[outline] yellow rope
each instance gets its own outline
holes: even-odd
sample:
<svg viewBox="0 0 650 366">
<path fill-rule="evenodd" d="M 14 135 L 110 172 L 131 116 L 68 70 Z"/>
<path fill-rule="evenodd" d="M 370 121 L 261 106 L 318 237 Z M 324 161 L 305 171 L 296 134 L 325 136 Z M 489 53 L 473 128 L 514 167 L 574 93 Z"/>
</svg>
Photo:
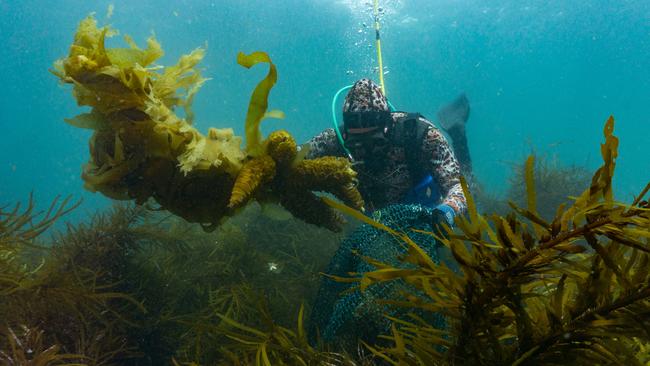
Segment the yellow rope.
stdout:
<svg viewBox="0 0 650 366">
<path fill-rule="evenodd" d="M 380 32 L 378 0 L 374 0 L 374 23 L 376 39 L 376 44 L 378 63 L 378 67 L 379 77 L 381 89 L 384 95 L 387 96 L 387 91 L 385 87 L 383 73 L 383 64 L 381 48 Z"/>
</svg>

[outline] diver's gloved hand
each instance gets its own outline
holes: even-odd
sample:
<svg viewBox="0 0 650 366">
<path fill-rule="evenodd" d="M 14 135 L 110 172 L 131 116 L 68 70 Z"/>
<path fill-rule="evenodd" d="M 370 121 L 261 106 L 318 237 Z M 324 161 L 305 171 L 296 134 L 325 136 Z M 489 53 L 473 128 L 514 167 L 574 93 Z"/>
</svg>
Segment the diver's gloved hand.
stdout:
<svg viewBox="0 0 650 366">
<path fill-rule="evenodd" d="M 432 226 L 435 227 L 440 224 L 445 223 L 451 227 L 454 223 L 454 219 L 456 214 L 453 208 L 446 204 L 440 204 L 433 209 L 432 214 Z"/>
</svg>

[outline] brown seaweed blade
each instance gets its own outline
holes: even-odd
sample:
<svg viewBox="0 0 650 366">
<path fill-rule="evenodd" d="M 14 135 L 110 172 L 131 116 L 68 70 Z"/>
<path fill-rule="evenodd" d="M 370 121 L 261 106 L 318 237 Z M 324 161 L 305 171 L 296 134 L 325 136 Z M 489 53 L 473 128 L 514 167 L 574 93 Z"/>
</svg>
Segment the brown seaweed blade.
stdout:
<svg viewBox="0 0 650 366">
<path fill-rule="evenodd" d="M 297 197 L 287 200 L 297 217 L 313 217 L 313 197 L 304 192 L 325 190 L 360 208 L 360 194 L 350 182 L 354 180 L 354 172 L 345 164 L 333 165 L 320 160 L 313 167 L 313 173 L 328 178 L 324 187 L 317 179 L 305 184 L 299 181 L 302 177 L 293 173 L 299 160 L 294 139 L 285 131 L 275 131 L 266 142 L 261 138 L 260 123 L 266 117 L 284 117 L 280 111 L 267 111 L 269 94 L 277 79 L 276 67 L 266 53 L 238 54 L 238 63 L 248 68 L 260 63 L 269 63 L 269 73 L 257 85 L 251 96 L 245 124 L 247 146 L 242 150 L 240 137 L 234 135 L 231 129 L 210 129 L 206 137 L 193 126 L 192 100 L 205 80 L 197 67 L 204 55 L 204 50 L 198 49 L 180 57 L 176 64 L 168 67 L 148 66 L 163 54 L 161 46 L 153 37 L 148 40 L 146 49 L 139 48 L 131 38 L 125 37 L 130 48 L 106 48 L 105 39 L 117 33 L 108 27 L 98 28 L 92 15 L 81 22 L 68 56 L 56 62 L 52 72 L 63 81 L 73 85 L 73 93 L 79 104 L 91 106 L 92 111 L 67 120 L 73 127 L 94 129 L 90 145 L 90 159 L 82 174 L 87 189 L 119 200 L 135 200 L 139 205 L 153 199 L 163 208 L 189 221 L 201 223 L 208 230 L 216 228 L 225 216 L 230 216 L 251 200 L 279 201 L 299 187 Z M 332 214 L 324 214 L 325 220 L 310 219 L 315 223 L 323 222 L 333 228 Z M 179 117 L 174 111 L 184 107 L 186 118 Z M 299 213 L 300 208 L 310 212 Z M 307 201 L 299 204 L 299 198 Z"/>
<path fill-rule="evenodd" d="M 571 362 L 636 364 L 637 339 L 650 343 L 650 321 L 645 320 L 650 312 L 650 287 L 648 241 L 650 234 L 650 218 L 646 209 L 637 207 L 648 190 L 643 190 L 631 206 L 613 200 L 612 187 L 618 140 L 613 134 L 614 121 L 611 117 L 604 126 L 605 141 L 601 147 L 603 166 L 594 173 L 591 186 L 566 209 L 558 207 L 556 217 L 549 223 L 539 217 L 536 210 L 531 158 L 526 165 L 526 178 L 528 193 L 528 209 L 521 209 L 513 205 L 514 213 L 506 217 L 494 215 L 487 219 L 477 211 L 463 180 L 462 184 L 468 198 L 469 216 L 457 219 L 458 231 L 445 228 L 446 234 L 436 236 L 444 246 L 450 249 L 460 268 L 460 272 L 450 271 L 444 263 L 437 267 L 426 265 L 428 257 L 423 251 L 411 250 L 406 260 L 418 265 L 418 269 L 405 271 L 368 259 L 378 269 L 344 281 L 359 281 L 362 289 L 377 283 L 400 278 L 427 294 L 430 301 L 393 304 L 446 314 L 451 343 L 426 336 L 433 326 L 405 320 L 396 321 L 392 334 L 387 336 L 395 347 L 369 347 L 373 353 L 393 364 L 417 364 L 425 359 L 440 364 L 551 364 Z"/>
<path fill-rule="evenodd" d="M 288 180 L 291 184 L 299 189 L 309 189 L 313 191 L 323 191 L 332 193 L 338 198 L 357 209 L 362 209 L 363 205 L 363 200 L 360 194 L 356 188 L 356 174 L 352 169 L 348 160 L 340 157 L 324 157 L 315 159 L 299 161 L 293 168 L 290 173 Z"/>
<path fill-rule="evenodd" d="M 76 208 L 81 204 L 81 200 L 71 203 L 72 197 L 68 196 L 61 201 L 59 196 L 55 197 L 47 211 L 43 212 L 34 212 L 35 207 L 32 193 L 30 193 L 27 205 L 27 207 L 21 210 L 21 205 L 17 204 L 9 211 L 5 211 L 5 208 L 0 208 L 0 246 L 13 246 L 26 243 L 40 235 L 54 224 L 60 218 Z"/>
<path fill-rule="evenodd" d="M 277 73 L 275 65 L 272 63 L 270 57 L 264 52 L 254 52 L 249 55 L 240 52 L 237 58 L 237 62 L 244 67 L 249 68 L 261 62 L 269 64 L 269 71 L 266 77 L 258 83 L 251 96 L 246 119 L 245 125 L 247 144 L 246 150 L 251 156 L 256 156 L 263 153 L 262 138 L 260 133 L 259 126 L 266 112 L 268 105 L 268 97 L 271 90 L 277 80 Z"/>
<path fill-rule="evenodd" d="M 272 181 L 276 173 L 276 165 L 274 160 L 269 156 L 262 156 L 258 158 L 255 158 L 244 164 L 235 181 L 228 206 L 230 208 L 236 208 L 241 206 L 247 202 L 251 197 L 255 196 L 259 189 Z"/>
</svg>

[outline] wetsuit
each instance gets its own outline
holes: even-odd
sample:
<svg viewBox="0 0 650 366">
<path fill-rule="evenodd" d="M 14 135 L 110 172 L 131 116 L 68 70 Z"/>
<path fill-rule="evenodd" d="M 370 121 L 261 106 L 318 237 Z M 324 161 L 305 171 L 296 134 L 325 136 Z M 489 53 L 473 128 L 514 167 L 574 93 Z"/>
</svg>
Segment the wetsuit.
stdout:
<svg viewBox="0 0 650 366">
<path fill-rule="evenodd" d="M 450 206 L 457 216 L 466 210 L 466 202 L 459 180 L 461 172 L 459 164 L 450 145 L 443 134 L 429 121 L 420 116 L 420 122 L 428 124 L 421 141 L 415 143 L 419 145 L 419 150 L 412 159 L 417 159 L 408 163 L 405 147 L 415 142 L 407 141 L 391 141 L 384 152 L 385 156 L 374 157 L 375 161 L 357 164 L 353 167 L 358 172 L 359 188 L 367 205 L 370 210 L 382 208 L 395 203 L 409 203 L 404 201 L 418 180 L 412 175 L 421 173 L 411 171 L 415 166 L 426 174 L 430 174 L 438 189 L 431 192 L 440 203 Z M 356 83 L 346 99 L 344 111 L 388 110 L 386 99 L 381 93 L 378 86 L 368 79 L 362 79 Z M 346 152 L 339 142 L 334 129 L 327 129 L 309 141 L 309 152 L 306 158 L 314 158 L 324 156 L 346 156 Z M 393 125 L 388 128 L 398 128 L 397 124 L 402 122 L 407 113 L 395 112 L 391 114 Z"/>
<path fill-rule="evenodd" d="M 360 112 L 377 112 L 384 117 L 381 130 L 359 122 L 360 129 L 371 132 L 358 132 L 360 144 L 353 144 L 354 135 L 344 136 L 345 143 L 355 163 L 354 168 L 358 172 L 359 187 L 369 211 L 378 210 L 374 218 L 395 230 L 414 229 L 406 232 L 435 262 L 439 263 L 438 245 L 433 237 L 422 233 L 432 231 L 436 220 L 435 212 L 442 212 L 448 223 L 453 223 L 453 217 L 466 211 L 466 200 L 460 184 L 461 168 L 448 141 L 438 128 L 419 115 L 400 112 L 390 112 L 387 103 L 378 86 L 368 79 L 363 79 L 354 84 L 347 96 L 342 110 L 349 112 L 368 115 Z M 351 285 L 324 276 L 308 324 L 309 339 L 313 344 L 319 338 L 328 343 L 333 343 L 353 353 L 360 338 L 375 344 L 377 335 L 389 333 L 391 323 L 385 315 L 406 319 L 409 312 L 418 312 L 413 309 L 390 307 L 376 300 L 382 299 L 407 300 L 400 295 L 404 293 L 418 294 L 417 290 L 400 281 L 391 281 L 371 286 L 363 292 L 352 290 Z M 363 273 L 377 269 L 360 257 L 369 257 L 399 268 L 412 268 L 399 259 L 405 255 L 405 247 L 398 242 L 393 235 L 369 225 L 361 225 L 342 241 L 325 272 L 332 275 L 346 277 L 353 273 Z M 340 143 L 334 129 L 327 129 L 310 140 L 308 158 L 327 156 L 347 156 L 347 152 Z M 423 177 L 428 177 L 432 184 L 426 185 L 431 204 L 422 204 L 422 197 L 412 194 Z M 417 314 L 437 327 L 444 327 L 442 316 L 430 314 Z M 375 143 L 364 145 L 363 140 L 377 136 L 386 143 L 375 148 Z M 349 134 L 352 123 L 348 120 L 347 126 L 343 126 L 344 133 Z M 449 112 L 445 115 L 459 116 L 464 121 L 461 114 Z M 453 112 L 463 108 L 447 108 Z M 363 133 L 375 133 L 371 137 Z"/>
</svg>

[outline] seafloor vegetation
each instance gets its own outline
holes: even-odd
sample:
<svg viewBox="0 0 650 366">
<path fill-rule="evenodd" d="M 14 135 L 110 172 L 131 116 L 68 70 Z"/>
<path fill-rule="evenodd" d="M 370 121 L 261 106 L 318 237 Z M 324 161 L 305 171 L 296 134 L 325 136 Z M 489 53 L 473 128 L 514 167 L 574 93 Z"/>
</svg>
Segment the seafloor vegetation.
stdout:
<svg viewBox="0 0 650 366">
<path fill-rule="evenodd" d="M 606 123 L 601 148 L 603 164 L 577 193 L 567 189 L 584 184 L 584 174 L 566 174 L 566 168 L 546 163 L 537 174 L 533 157 L 513 173 L 510 204 L 483 204 L 481 212 L 471 199 L 468 216 L 457 219 L 457 229 L 441 228 L 445 235 L 434 233 L 454 258 L 454 268 L 436 264 L 408 236 L 372 221 L 355 210 L 326 199 L 316 207 L 330 206 L 394 234 L 409 251 L 403 259 L 411 268 L 395 268 L 367 257 L 377 270 L 341 280 L 358 282 L 357 292 L 379 283 L 398 279 L 410 283 L 419 293 L 407 302 L 381 300 L 389 305 L 445 315 L 447 326 L 440 330 L 419 316 L 395 319 L 391 334 L 384 335 L 381 344 L 360 344 L 358 352 L 346 353 L 325 344 L 309 344 L 304 329 L 319 281 L 319 272 L 324 268 L 342 236 L 295 219 L 273 206 L 253 204 L 255 194 L 236 204 L 245 207 L 206 221 L 182 214 L 188 221 L 216 224 L 212 233 L 164 211 L 151 211 L 144 200 L 114 206 L 83 223 L 70 224 L 62 231 L 51 227 L 77 205 L 72 199 L 55 200 L 46 211 L 38 211 L 30 198 L 27 203 L 0 207 L 0 363 L 10 365 L 359 365 L 382 364 L 407 365 L 462 365 L 649 364 L 650 356 L 650 207 L 646 197 L 650 183 L 628 204 L 614 200 L 612 185 L 618 145 L 612 118 Z M 126 149 L 128 136 L 117 129 L 98 139 L 84 178 L 91 189 L 122 194 L 137 186 L 144 197 L 160 188 L 133 183 L 125 171 L 152 159 L 149 152 Z M 133 126 L 150 119 L 138 109 L 116 111 Z M 115 76 L 94 72 L 85 76 L 104 78 L 93 86 L 116 91 Z M 94 118 L 82 117 L 73 123 L 97 127 L 97 137 L 108 131 L 96 126 Z M 260 197 L 282 197 L 273 184 Z M 179 133 L 180 138 L 197 138 L 195 133 Z M 485 214 L 487 208 L 498 207 L 499 214 Z M 560 178 L 563 187 L 548 189 Z M 142 57 L 139 49 L 128 57 Z M 160 159 L 170 159 L 167 149 Z M 108 113 L 103 118 L 119 118 Z"/>
<path fill-rule="evenodd" d="M 400 232 L 393 232 L 410 250 L 404 260 L 416 266 L 409 270 L 391 268 L 371 259 L 378 270 L 355 277 L 361 291 L 377 282 L 401 278 L 422 291 L 408 303 L 391 304 L 445 315 L 448 327 L 438 330 L 420 318 L 396 319 L 392 334 L 387 334 L 382 345 L 361 344 L 358 354 L 343 354 L 324 345 L 309 345 L 304 330 L 304 320 L 314 298 L 320 272 L 334 251 L 341 236 L 252 205 L 210 233 L 173 216 L 132 205 L 117 205 L 82 224 L 68 225 L 66 230 L 46 234 L 51 225 L 76 206 L 70 199 L 54 201 L 46 212 L 37 212 L 33 203 L 3 207 L 0 213 L 0 305 L 0 362 L 10 365 L 50 365 L 67 364 L 100 365 L 222 364 L 237 365 L 343 365 L 386 364 L 421 365 L 478 364 L 485 365 L 620 364 L 643 365 L 650 361 L 650 209 L 645 199 L 650 183 L 630 205 L 613 200 L 611 181 L 614 171 L 617 143 L 611 119 L 606 126 L 602 167 L 596 171 L 590 185 L 568 205 L 560 206 L 550 221 L 537 213 L 549 209 L 545 194 L 536 192 L 532 158 L 524 168 L 524 183 L 528 192 L 525 206 L 511 205 L 511 212 L 505 216 L 480 214 L 471 202 L 469 216 L 458 220 L 458 229 L 439 239 L 451 252 L 461 271 L 434 264 L 418 246 Z M 340 209 L 372 225 L 380 225 L 341 205 Z"/>
<path fill-rule="evenodd" d="M 227 337 L 235 321 L 255 326 L 265 331 L 291 336 L 283 326 L 295 328 L 302 301 L 309 302 L 317 290 L 319 269 L 324 267 L 341 236 L 297 221 L 270 217 L 255 204 L 211 233 L 205 233 L 200 227 L 160 213 L 152 213 L 140 207 L 121 205 L 96 215 L 86 223 L 74 225 L 45 239 L 41 233 L 74 206 L 67 201 L 52 204 L 53 210 L 45 214 L 36 212 L 31 202 L 24 208 L 18 206 L 2 208 L 0 231 L 0 292 L 0 322 L 4 336 L 0 341 L 0 359 L 4 364 L 33 365 L 66 364 L 170 364 L 172 359 L 197 361 L 203 364 L 229 364 L 228 359 L 246 361 L 239 342 Z"/>
<path fill-rule="evenodd" d="M 534 183 L 538 196 L 543 197 L 538 207 L 538 214 L 543 218 L 550 221 L 555 217 L 557 207 L 563 204 L 567 205 L 573 202 L 571 198 L 580 195 L 586 186 L 590 185 L 591 173 L 585 168 L 578 165 L 564 165 L 557 156 L 551 157 L 532 153 L 534 160 Z M 526 162 L 510 163 L 512 174 L 507 183 L 507 190 L 502 194 L 492 193 L 488 187 L 484 187 L 480 184 L 474 184 L 473 188 L 477 203 L 481 211 L 496 213 L 505 216 L 510 210 L 509 201 L 521 207 L 526 205 L 527 200 L 526 181 Z"/>
</svg>

